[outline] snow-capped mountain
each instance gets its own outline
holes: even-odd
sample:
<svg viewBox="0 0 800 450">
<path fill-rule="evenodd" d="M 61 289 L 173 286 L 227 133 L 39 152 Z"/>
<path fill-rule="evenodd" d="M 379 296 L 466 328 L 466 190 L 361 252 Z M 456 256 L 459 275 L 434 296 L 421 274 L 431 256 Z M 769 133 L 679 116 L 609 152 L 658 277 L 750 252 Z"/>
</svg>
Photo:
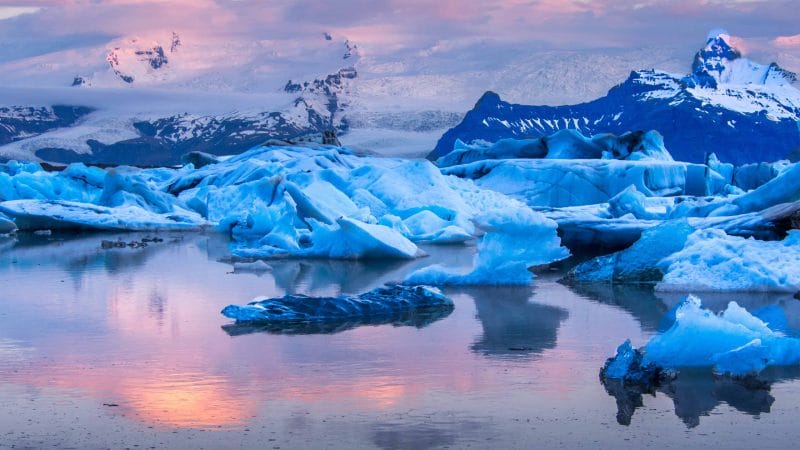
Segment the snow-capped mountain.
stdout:
<svg viewBox="0 0 800 450">
<path fill-rule="evenodd" d="M 676 159 L 693 162 L 702 162 L 707 154 L 714 152 L 724 161 L 736 163 L 777 160 L 800 148 L 800 91 L 792 85 L 797 76 L 775 64 L 763 65 L 748 60 L 732 45 L 730 35 L 716 32 L 708 37 L 705 47 L 695 56 L 692 74 L 681 76 L 655 70 L 633 71 L 626 81 L 610 90 L 606 96 L 590 102 L 567 106 L 530 106 L 506 103 L 494 92 L 485 93 L 460 124 L 446 132 L 428 158 L 435 159 L 452 151 L 456 139 L 468 142 L 478 139 L 489 141 L 512 137 L 538 137 L 548 135 L 562 129 L 575 129 L 587 135 L 606 132 L 619 133 L 634 130 L 657 130 L 663 135 L 667 147 Z"/>
<path fill-rule="evenodd" d="M 37 135 L 57 128 L 70 126 L 93 110 L 89 108 L 55 105 L 51 107 L 0 107 L 0 146 L 28 136 Z"/>
<path fill-rule="evenodd" d="M 329 46 L 327 60 L 319 63 L 317 69 L 340 66 L 338 70 L 317 78 L 275 83 L 276 91 L 264 93 L 225 93 L 226 88 L 209 89 L 211 75 L 201 67 L 221 51 L 216 47 L 187 45 L 174 31 L 166 42 L 133 38 L 114 41 L 106 56 L 107 66 L 75 77 L 69 92 L 62 90 L 38 92 L 26 101 L 42 106 L 12 106 L 0 108 L 0 154 L 6 158 L 37 159 L 58 163 L 79 162 L 118 164 L 177 164 L 182 154 L 197 150 L 217 154 L 236 154 L 271 139 L 284 139 L 332 130 L 342 134 L 348 127 L 344 114 L 349 105 L 349 85 L 359 76 L 352 65 L 358 61 L 357 47 L 349 41 Z M 63 97 L 62 103 L 85 105 L 77 107 L 47 106 Z M 205 89 L 186 89 L 186 84 L 205 85 Z M 5 101 L 10 101 L 19 92 L 10 89 Z"/>
<path fill-rule="evenodd" d="M 331 128 L 336 130 L 343 144 L 357 151 L 391 155 L 422 156 L 430 152 L 444 132 L 458 124 L 475 99 L 488 89 L 515 103 L 554 105 L 595 99 L 637 67 L 660 67 L 675 73 L 688 72 L 689 61 L 682 57 L 691 49 L 655 48 L 579 50 L 539 49 L 484 39 L 439 42 L 431 47 L 384 50 L 358 44 L 346 36 L 333 33 L 311 33 L 302 40 L 277 38 L 256 40 L 246 36 L 221 36 L 169 29 L 116 37 L 82 46 L 0 62 L 0 106 L 9 110 L 31 108 L 53 109 L 53 105 L 71 105 L 91 111 L 70 122 L 39 129 L 14 126 L 7 114 L 0 122 L 8 130 L 0 147 L 0 159 L 30 159 L 53 158 L 60 161 L 141 161 L 148 150 L 153 152 L 150 164 L 169 154 L 173 162 L 183 150 L 206 149 L 218 153 L 232 153 L 271 138 L 285 138 Z M 640 80 L 662 77 L 669 86 L 683 82 L 682 77 L 639 74 Z M 695 85 L 694 96 L 717 96 L 718 91 Z M 737 107 L 763 108 L 746 96 Z M 792 58 L 778 56 L 780 63 L 799 68 Z M 551 134 L 564 124 L 543 128 L 540 135 Z M 613 113 L 598 121 L 596 129 L 601 130 Z M 738 101 L 734 96 L 725 96 L 725 102 Z M 130 160 L 123 154 L 135 149 Z M 613 103 L 603 111 L 616 111 Z M 618 134 L 629 129 L 619 126 Z"/>
</svg>

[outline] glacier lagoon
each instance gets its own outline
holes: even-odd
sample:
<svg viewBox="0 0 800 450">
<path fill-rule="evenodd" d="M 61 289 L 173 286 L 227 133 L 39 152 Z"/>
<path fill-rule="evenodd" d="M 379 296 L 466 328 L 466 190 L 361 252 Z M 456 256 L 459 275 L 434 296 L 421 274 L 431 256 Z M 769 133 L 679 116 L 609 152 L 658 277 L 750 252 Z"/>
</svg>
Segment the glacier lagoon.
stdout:
<svg viewBox="0 0 800 450">
<path fill-rule="evenodd" d="M 598 371 L 620 342 L 630 338 L 637 347 L 669 328 L 670 313 L 684 296 L 640 286 L 600 284 L 568 286 L 558 282 L 567 268 L 540 272 L 532 286 L 443 287 L 441 291 L 455 303 L 452 312 L 421 322 L 355 324 L 332 330 L 231 329 L 232 322 L 218 313 L 225 305 L 246 303 L 261 296 L 359 294 L 404 278 L 420 268 L 437 264 L 456 270 L 470 270 L 475 246 L 421 246 L 430 256 L 411 260 L 359 261 L 291 259 L 258 264 L 234 262 L 229 241 L 217 233 L 153 232 L 114 234 L 18 234 L 16 239 L 0 242 L 0 356 L 0 447 L 151 448 L 327 447 L 332 448 L 498 448 L 590 446 L 608 448 L 712 446 L 743 447 L 780 447 L 793 445 L 800 394 L 800 367 L 766 368 L 755 384 L 717 376 L 701 369 L 683 370 L 675 381 L 645 393 L 599 382 Z M 732 300 L 760 317 L 767 317 L 789 336 L 800 336 L 800 309 L 789 293 L 705 293 L 702 305 L 718 313 Z"/>
</svg>

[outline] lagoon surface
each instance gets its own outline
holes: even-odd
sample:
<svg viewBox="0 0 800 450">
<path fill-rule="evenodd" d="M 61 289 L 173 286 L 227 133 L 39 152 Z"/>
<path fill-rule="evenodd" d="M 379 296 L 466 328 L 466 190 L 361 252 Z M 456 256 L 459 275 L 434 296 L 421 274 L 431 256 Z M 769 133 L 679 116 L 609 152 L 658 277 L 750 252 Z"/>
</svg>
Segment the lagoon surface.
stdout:
<svg viewBox="0 0 800 450">
<path fill-rule="evenodd" d="M 682 296 L 656 294 L 647 288 L 570 287 L 557 283 L 563 272 L 542 273 L 530 287 L 443 289 L 456 303 L 452 314 L 430 320 L 374 326 L 352 323 L 318 334 L 232 326 L 219 312 L 225 305 L 289 293 L 316 295 L 357 294 L 405 277 L 412 269 L 435 263 L 469 267 L 473 247 L 426 247 L 431 256 L 410 262 L 271 261 L 271 272 L 235 269 L 225 239 L 214 234 L 27 235 L 0 242 L 0 448 L 415 448 L 639 448 L 646 445 L 662 448 L 783 448 L 795 446 L 800 405 L 800 369 L 772 369 L 762 374 L 760 383 L 738 383 L 701 371 L 682 373 L 678 380 L 644 396 L 601 385 L 598 373 L 605 360 L 628 337 L 638 346 L 669 324 L 668 313 Z M 706 305 L 720 311 L 729 299 L 781 321 L 786 334 L 800 331 L 800 302 L 789 297 L 758 295 L 701 295 Z M 102 240 L 138 241 L 156 236 L 163 240 L 140 248 L 102 248 Z"/>
</svg>

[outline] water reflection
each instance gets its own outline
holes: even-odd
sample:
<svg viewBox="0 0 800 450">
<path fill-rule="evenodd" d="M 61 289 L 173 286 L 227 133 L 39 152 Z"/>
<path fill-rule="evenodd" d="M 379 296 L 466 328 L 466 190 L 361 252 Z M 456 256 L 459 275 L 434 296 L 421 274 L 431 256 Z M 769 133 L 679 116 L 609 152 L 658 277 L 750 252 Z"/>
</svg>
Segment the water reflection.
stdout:
<svg viewBox="0 0 800 450">
<path fill-rule="evenodd" d="M 321 334 L 335 334 L 362 326 L 391 325 L 395 327 L 409 326 L 421 329 L 452 314 L 453 308 L 440 308 L 435 310 L 418 312 L 419 311 L 403 311 L 391 316 L 375 317 L 369 317 L 361 319 L 352 319 L 344 321 L 305 322 L 274 324 L 256 324 L 236 323 L 223 325 L 222 329 L 230 336 L 236 336 L 256 333 L 285 334 L 289 335 L 296 334 L 300 335 Z"/>
<path fill-rule="evenodd" d="M 666 326 L 663 322 L 665 314 L 669 311 L 670 307 L 661 300 L 654 292 L 654 286 L 630 284 L 625 285 L 604 283 L 590 283 L 570 285 L 568 287 L 577 294 L 601 303 L 615 306 L 629 313 L 640 323 L 643 330 L 651 332 L 663 331 Z"/>
<path fill-rule="evenodd" d="M 469 420 L 464 420 L 455 425 L 449 424 L 440 424 L 430 421 L 426 423 L 407 424 L 400 422 L 381 422 L 372 426 L 372 441 L 379 449 L 397 449 L 404 448 L 421 450 L 439 448 L 446 448 L 454 446 L 460 438 L 479 432 L 488 424 Z"/>
<path fill-rule="evenodd" d="M 649 395 L 654 397 L 659 393 L 665 395 L 673 401 L 675 415 L 689 428 L 696 428 L 700 423 L 700 418 L 711 414 L 720 404 L 724 403 L 740 412 L 758 417 L 761 413 L 769 413 L 775 400 L 771 393 L 772 384 L 800 378 L 800 368 L 796 367 L 769 368 L 757 376 L 739 378 L 714 375 L 710 369 L 682 369 L 677 378 L 650 390 L 643 390 L 642 386 L 626 385 L 617 380 L 604 380 L 603 384 L 608 394 L 615 398 L 617 406 L 617 422 L 622 425 L 630 425 L 636 409 L 644 407 L 644 396 Z"/>
<path fill-rule="evenodd" d="M 469 347 L 473 352 L 487 357 L 506 358 L 526 358 L 540 354 L 544 351 L 555 347 L 559 325 L 570 316 L 565 309 L 553 306 L 536 303 L 529 301 L 533 295 L 533 286 L 505 286 L 503 287 L 481 288 L 477 287 L 448 290 L 447 293 L 454 292 L 465 293 L 473 298 L 475 305 L 478 319 L 482 327 L 482 335 Z"/>
<path fill-rule="evenodd" d="M 89 234 L 69 233 L 55 233 L 51 235 L 38 235 L 31 233 L 22 233 L 11 239 L 4 245 L 0 242 L 0 268 L 7 268 L 11 267 L 24 268 L 52 266 L 66 270 L 75 277 L 81 277 L 85 272 L 95 269 L 102 269 L 110 273 L 117 273 L 133 268 L 144 266 L 147 260 L 157 253 L 177 244 L 183 240 L 184 235 L 177 233 L 93 233 Z M 154 236 L 161 236 L 162 242 L 150 243 L 142 247 L 102 248 L 102 241 L 140 242 Z"/>
</svg>

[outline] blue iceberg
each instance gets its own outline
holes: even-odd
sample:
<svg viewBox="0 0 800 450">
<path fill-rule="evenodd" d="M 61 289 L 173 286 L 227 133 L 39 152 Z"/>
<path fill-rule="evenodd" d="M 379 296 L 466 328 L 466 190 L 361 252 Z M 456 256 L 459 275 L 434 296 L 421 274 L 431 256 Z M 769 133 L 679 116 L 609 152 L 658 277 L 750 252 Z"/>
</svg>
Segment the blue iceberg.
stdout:
<svg viewBox="0 0 800 450">
<path fill-rule="evenodd" d="M 225 326 L 225 331 L 232 335 L 263 331 L 277 333 L 305 334 L 312 333 L 332 333 L 362 325 L 373 325 L 386 324 L 422 326 L 447 316 L 454 308 L 453 301 L 436 289 L 423 286 L 407 286 L 395 285 L 379 288 L 356 296 L 312 297 L 304 295 L 290 294 L 280 297 L 256 300 L 243 306 L 229 305 L 221 311 L 224 316 L 236 320 L 235 326 Z"/>
<path fill-rule="evenodd" d="M 615 356 L 607 361 L 601 373 L 603 379 L 614 379 L 634 383 L 651 384 L 658 380 L 660 373 L 690 367 L 711 367 L 716 373 L 740 376 L 756 374 L 769 366 L 791 366 L 800 363 L 800 339 L 784 335 L 734 302 L 730 302 L 726 310 L 719 315 L 701 307 L 701 300 L 690 295 L 676 310 L 674 323 L 667 331 L 652 338 L 644 347 L 634 350 L 629 341 L 619 347 Z"/>
</svg>

